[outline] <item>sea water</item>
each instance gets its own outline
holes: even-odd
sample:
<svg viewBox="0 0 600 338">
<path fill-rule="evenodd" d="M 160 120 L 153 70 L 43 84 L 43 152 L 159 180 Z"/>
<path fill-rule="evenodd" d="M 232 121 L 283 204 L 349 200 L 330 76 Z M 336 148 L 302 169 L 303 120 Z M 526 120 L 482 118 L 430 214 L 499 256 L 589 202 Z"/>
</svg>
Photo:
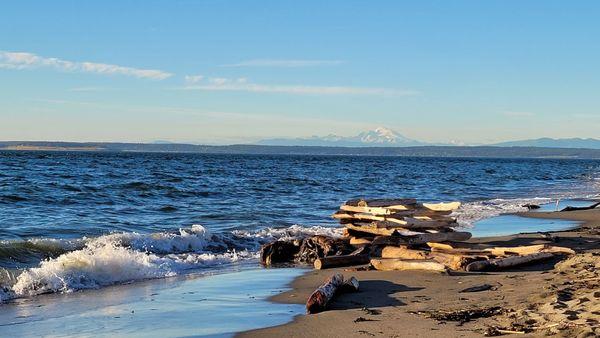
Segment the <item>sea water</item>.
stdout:
<svg viewBox="0 0 600 338">
<path fill-rule="evenodd" d="M 234 270 L 258 266 L 257 257 L 260 245 L 276 239 L 291 239 L 313 234 L 340 235 L 339 225 L 330 216 L 345 200 L 364 197 L 412 197 L 431 202 L 458 200 L 465 204 L 455 214 L 461 226 L 479 236 L 562 229 L 573 223 L 548 220 L 527 220 L 510 216 L 496 216 L 524 210 L 527 203 L 541 204 L 547 210 L 570 203 L 587 204 L 573 199 L 599 197 L 600 161 L 559 159 L 493 159 L 325 156 L 222 155 L 190 154 L 74 152 L 20 152 L 2 151 L 0 155 L 0 302 L 11 303 L 43 294 L 59 293 L 66 294 L 87 289 L 99 289 L 119 284 L 184 276 L 227 274 Z"/>
</svg>

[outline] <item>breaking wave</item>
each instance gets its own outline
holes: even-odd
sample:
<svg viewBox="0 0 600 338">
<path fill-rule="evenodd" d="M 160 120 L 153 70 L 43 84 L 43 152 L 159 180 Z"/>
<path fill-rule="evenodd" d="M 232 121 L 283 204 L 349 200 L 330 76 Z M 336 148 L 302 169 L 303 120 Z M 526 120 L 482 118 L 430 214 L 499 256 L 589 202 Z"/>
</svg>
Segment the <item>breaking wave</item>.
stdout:
<svg viewBox="0 0 600 338">
<path fill-rule="evenodd" d="M 97 288 L 104 286 L 147 279 L 175 276 L 190 270 L 257 259 L 260 245 L 273 240 L 299 238 L 319 234 L 337 236 L 341 235 L 341 230 L 324 227 L 304 227 L 297 225 L 286 228 L 268 228 L 252 231 L 239 230 L 222 234 L 212 234 L 201 225 L 194 225 L 190 228 L 182 229 L 175 233 L 162 232 L 149 234 L 131 232 L 110 234 L 94 238 L 86 238 L 74 240 L 30 240 L 23 242 L 2 242 L 0 248 L 26 247 L 37 252 L 47 249 L 46 255 L 52 256 L 44 260 L 37 266 L 23 270 L 20 274 L 3 279 L 5 283 L 10 281 L 10 285 L 0 286 L 0 301 L 14 298 L 54 292 L 70 292 L 75 290 Z"/>
<path fill-rule="evenodd" d="M 473 226 L 475 222 L 485 219 L 501 215 L 501 214 L 523 212 L 529 210 L 524 205 L 529 204 L 533 204 L 537 205 L 550 203 L 557 200 L 556 199 L 544 198 L 523 198 L 519 199 L 495 199 L 480 201 L 469 202 L 462 205 L 463 206 L 452 215 L 457 218 L 458 222 L 461 226 L 468 227 Z"/>
</svg>

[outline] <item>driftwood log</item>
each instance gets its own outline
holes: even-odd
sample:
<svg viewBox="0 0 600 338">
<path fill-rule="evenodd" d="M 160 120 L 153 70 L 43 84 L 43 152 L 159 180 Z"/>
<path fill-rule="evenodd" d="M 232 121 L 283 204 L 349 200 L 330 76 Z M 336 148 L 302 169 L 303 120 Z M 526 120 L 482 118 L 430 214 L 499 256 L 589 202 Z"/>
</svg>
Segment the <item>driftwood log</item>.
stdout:
<svg viewBox="0 0 600 338">
<path fill-rule="evenodd" d="M 539 245 L 534 245 L 514 247 L 501 247 L 487 248 L 483 251 L 487 251 L 496 256 L 522 255 L 526 255 L 543 252 L 559 254 L 564 254 L 571 255 L 575 254 L 575 251 L 569 248 L 544 244 L 537 244 Z"/>
<path fill-rule="evenodd" d="M 393 246 L 412 245 L 421 245 L 430 242 L 457 241 L 465 241 L 471 238 L 471 233 L 467 232 L 441 232 L 439 233 L 425 233 L 409 236 L 381 236 L 377 237 L 372 241 L 372 245 L 389 245 Z"/>
<path fill-rule="evenodd" d="M 600 206 L 600 201 L 589 206 L 583 207 L 578 207 L 568 206 L 559 211 L 562 212 L 573 211 L 584 210 L 588 210 L 598 208 L 596 207 Z"/>
<path fill-rule="evenodd" d="M 349 292 L 355 292 L 359 290 L 359 282 L 354 276 L 345 281 L 342 274 L 336 273 L 329 278 L 311 294 L 306 303 L 306 312 L 309 314 L 315 314 L 324 311 L 328 306 L 331 301 L 337 294 Z"/>
<path fill-rule="evenodd" d="M 475 261 L 489 259 L 489 257 L 480 255 L 479 256 L 471 255 L 453 254 L 441 252 L 434 252 L 423 250 L 416 250 L 405 247 L 400 247 L 388 246 L 383 249 L 381 254 L 382 258 L 410 259 L 433 260 L 444 265 L 448 268 L 454 270 L 463 270 L 471 263 Z"/>
<path fill-rule="evenodd" d="M 325 236 L 317 235 L 300 240 L 284 241 L 276 241 L 262 246 L 260 256 L 262 264 L 267 266 L 278 263 L 296 262 L 299 263 L 308 263 L 312 264 L 315 260 L 322 257 L 338 255 L 346 255 L 351 253 L 356 249 L 350 245 L 349 240 L 333 238 Z"/>
<path fill-rule="evenodd" d="M 352 236 L 349 241 L 350 245 L 359 246 L 370 245 L 372 241 L 372 239 L 364 238 L 360 238 Z"/>
<path fill-rule="evenodd" d="M 338 267 L 350 266 L 357 265 L 361 265 L 369 263 L 371 257 L 367 254 L 363 254 L 359 255 L 348 255 L 332 256 L 319 258 L 314 261 L 314 269 L 324 269 Z"/>
<path fill-rule="evenodd" d="M 409 260 L 389 258 L 390 259 L 371 259 L 371 264 L 375 269 L 385 271 L 400 270 L 398 271 L 413 270 L 421 270 L 428 271 L 445 272 L 447 271 L 446 266 L 442 264 L 432 260 Z"/>
<path fill-rule="evenodd" d="M 467 265 L 466 268 L 467 271 L 478 271 L 495 270 L 499 269 L 506 268 L 528 264 L 552 258 L 554 255 L 553 253 L 545 252 L 536 253 L 522 256 L 514 256 L 503 258 L 499 258 L 474 262 Z"/>
<path fill-rule="evenodd" d="M 289 262 L 294 260 L 295 256 L 300 250 L 300 243 L 296 241 L 276 241 L 271 243 L 263 245 L 261 248 L 260 257 L 262 264 L 268 266 L 273 264 L 280 263 Z"/>
<path fill-rule="evenodd" d="M 338 273 L 333 275 L 314 291 L 310 296 L 307 301 L 306 306 L 306 313 L 311 314 L 318 313 L 324 311 L 329 303 L 335 295 L 338 288 L 341 287 L 344 282 L 343 275 Z"/>
</svg>

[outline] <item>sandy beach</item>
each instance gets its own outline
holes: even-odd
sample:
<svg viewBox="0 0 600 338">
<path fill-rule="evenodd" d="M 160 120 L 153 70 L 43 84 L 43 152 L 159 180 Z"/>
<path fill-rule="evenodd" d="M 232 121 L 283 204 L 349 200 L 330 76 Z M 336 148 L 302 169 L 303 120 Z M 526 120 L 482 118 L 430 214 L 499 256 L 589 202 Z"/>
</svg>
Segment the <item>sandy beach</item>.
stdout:
<svg viewBox="0 0 600 338">
<path fill-rule="evenodd" d="M 486 335 L 497 335 L 512 331 L 520 336 L 537 336 L 554 335 L 568 337 L 595 337 L 600 335 L 600 302 L 599 285 L 600 263 L 598 257 L 600 253 L 600 210 L 561 212 L 530 212 L 519 216 L 554 219 L 564 219 L 581 222 L 577 228 L 566 231 L 521 234 L 498 237 L 473 238 L 470 242 L 493 246 L 509 246 L 550 243 L 574 249 L 578 253 L 561 261 L 557 259 L 517 269 L 502 272 L 437 274 L 424 272 L 372 271 L 354 271 L 347 269 L 313 270 L 295 279 L 291 290 L 272 297 L 273 302 L 303 304 L 313 290 L 334 272 L 340 272 L 347 276 L 356 276 L 360 281 L 360 293 L 340 295 L 333 303 L 330 310 L 314 315 L 301 315 L 288 324 L 240 333 L 239 337 L 368 337 L 372 336 L 391 337 L 480 337 Z M 458 321 L 429 318 L 436 313 L 448 314 L 458 310 L 487 310 L 495 315 L 489 317 Z M 459 292 L 463 289 L 484 284 L 492 285 L 492 289 L 479 292 Z"/>
</svg>

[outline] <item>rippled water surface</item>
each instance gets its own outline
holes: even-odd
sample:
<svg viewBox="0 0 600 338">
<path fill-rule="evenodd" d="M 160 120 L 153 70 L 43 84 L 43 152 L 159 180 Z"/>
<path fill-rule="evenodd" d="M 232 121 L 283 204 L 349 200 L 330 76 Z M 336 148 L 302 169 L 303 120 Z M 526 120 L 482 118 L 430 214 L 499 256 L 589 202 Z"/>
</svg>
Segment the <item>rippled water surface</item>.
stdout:
<svg viewBox="0 0 600 338">
<path fill-rule="evenodd" d="M 335 224 L 328 217 L 340 203 L 349 198 L 367 196 L 408 196 L 426 200 L 451 200 L 472 201 L 498 198 L 543 197 L 565 193 L 585 193 L 586 188 L 592 192 L 598 183 L 592 179 L 600 172 L 598 161 L 405 158 L 217 155 L 184 154 L 0 152 L 0 239 L 15 239 L 33 237 L 53 237 L 68 238 L 98 235 L 113 231 L 129 231 L 152 232 L 201 224 L 218 231 L 298 224 Z"/>
<path fill-rule="evenodd" d="M 463 224 L 505 212 L 520 210 L 522 204 L 532 201 L 544 203 L 559 197 L 589 197 L 598 193 L 600 162 L 580 160 L 410 158 L 386 157 L 215 155 L 195 154 L 48 152 L 4 152 L 0 153 L 0 267 L 5 269 L 5 277 L 0 277 L 0 299 L 47 292 L 96 287 L 132 280 L 174 275 L 189 270 L 255 258 L 258 246 L 268 240 L 310 233 L 336 234 L 335 221 L 329 217 L 344 200 L 360 197 L 414 197 L 424 201 L 460 200 L 466 203 L 457 215 Z"/>
</svg>

